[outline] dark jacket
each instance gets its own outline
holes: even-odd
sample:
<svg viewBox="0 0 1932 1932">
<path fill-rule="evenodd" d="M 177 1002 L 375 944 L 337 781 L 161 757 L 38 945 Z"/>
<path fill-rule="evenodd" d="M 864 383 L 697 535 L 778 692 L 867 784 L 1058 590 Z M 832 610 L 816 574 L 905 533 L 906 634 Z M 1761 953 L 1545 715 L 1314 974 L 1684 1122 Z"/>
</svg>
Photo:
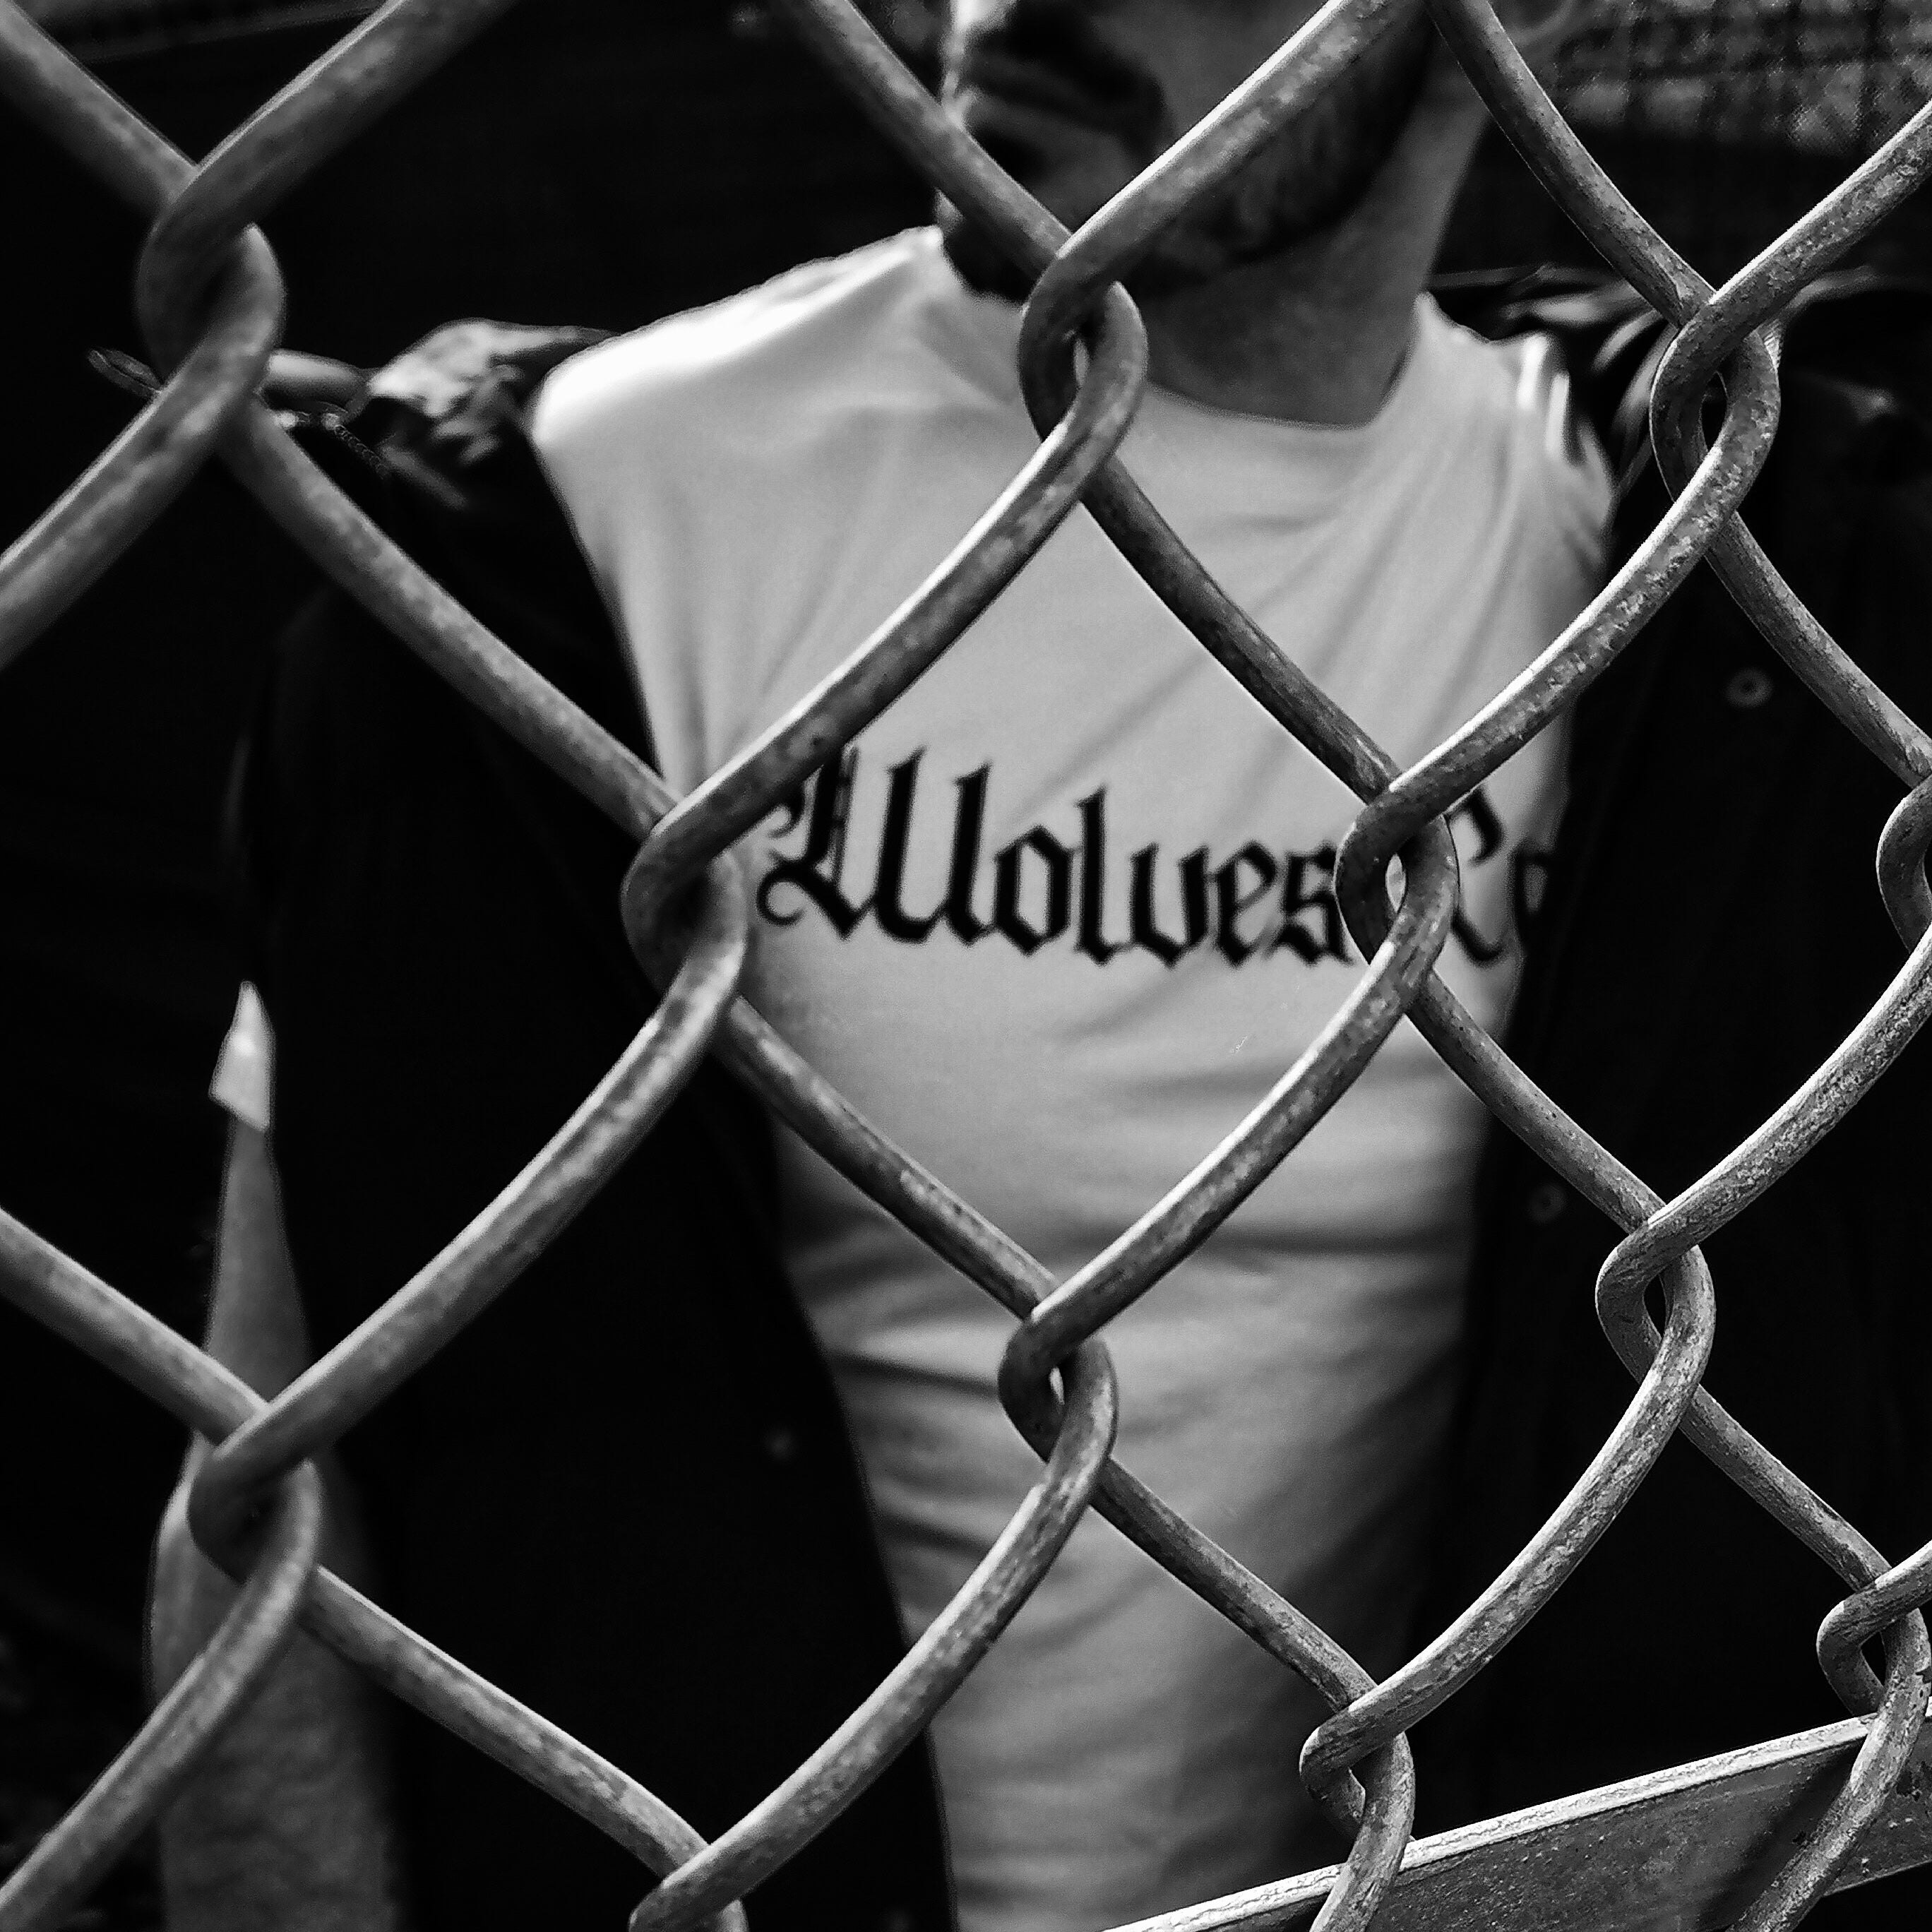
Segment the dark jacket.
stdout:
<svg viewBox="0 0 1932 1932">
<path fill-rule="evenodd" d="M 768 1130 L 746 1095 L 707 1067 L 616 1182 L 478 1323 L 348 1440 L 387 1572 L 386 1600 L 411 1622 L 633 1771 L 711 1832 L 793 1768 L 889 1667 L 899 1641 L 855 1468 L 825 1370 L 777 1264 Z M 237 788 L 238 900 L 278 1043 L 276 1138 L 292 1250 L 320 1346 L 346 1333 L 514 1173 L 616 1054 L 650 1002 L 614 916 L 623 839 L 340 597 L 328 596 L 280 644 Z M 1582 1123 L 1666 1193 L 1685 1185 L 1787 1095 L 1866 1008 L 1903 957 L 1872 883 L 1872 854 L 1898 786 L 1799 688 L 1702 570 L 1585 700 L 1574 722 L 1569 800 L 1516 1009 L 1512 1050 Z M 1810 1645 L 1832 1581 L 1688 1449 L 1676 1444 L 1601 1549 L 1522 1640 L 1419 1734 L 1426 1826 L 1832 1719 Z M 1932 1065 L 1918 1048 L 1819 1153 L 1710 1246 L 1721 1308 L 1713 1389 L 1894 1556 L 1930 1534 L 1923 1284 L 1916 1272 L 1912 1118 Z M 398 364 L 354 420 L 311 422 L 310 445 L 476 614 L 628 743 L 648 748 L 610 626 L 520 428 L 518 402 L 569 342 L 471 332 Z M 1794 328 L 1785 352 L 1786 427 L 1747 514 L 1802 596 L 1910 712 L 1932 718 L 1922 629 L 1932 578 L 1932 435 L 1910 383 L 1932 307 L 1914 295 L 1849 288 Z M 1438 1624 L 1489 1580 L 1573 1480 L 1630 1393 L 1592 1313 L 1591 1286 L 1615 1232 L 1499 1134 L 1485 1164 L 1463 1396 L 1430 1589 Z M 426 1928 L 616 1912 L 642 1887 L 629 1861 L 469 1750 L 414 1724 L 404 1739 L 421 1912 Z M 947 1918 L 940 1837 L 926 1759 L 914 1752 L 754 1903 L 762 1925 L 941 1926 Z M 1632 482 L 1617 534 L 1627 550 L 1661 507 L 1625 396 L 1657 339 L 1626 292 L 1546 277 L 1448 291 L 1449 306 L 1501 328 L 1553 326 Z"/>
<path fill-rule="evenodd" d="M 382 1573 L 376 1594 L 412 1625 L 641 1780 L 709 1836 L 721 1832 L 798 1766 L 890 1670 L 904 1646 L 831 1382 L 776 1258 L 770 1136 L 755 1106 L 707 1064 L 630 1163 L 500 1300 L 343 1443 Z M 326 596 L 279 641 L 234 790 L 235 878 L 246 955 L 276 1030 L 275 1145 L 290 1244 L 317 1350 L 332 1346 L 404 1282 L 533 1156 L 622 1051 L 653 1004 L 616 916 L 628 845 L 607 820 L 443 686 L 344 598 Z M 309 446 L 485 622 L 622 740 L 645 750 L 640 721 L 596 593 L 526 444 L 491 432 L 515 421 L 515 396 L 492 376 L 489 356 L 420 370 L 446 415 L 371 403 L 348 430 L 332 416 L 308 426 Z M 622 1925 L 650 1876 L 594 1829 L 427 1720 L 404 1714 L 399 1776 L 419 1932 Z M 916 1749 L 749 1901 L 761 1928 L 944 1932 L 952 1912 L 928 1755 Z"/>
<path fill-rule="evenodd" d="M 1878 836 L 1904 789 L 1783 666 L 1707 568 L 1700 568 L 1578 707 L 1570 762 L 1570 793 L 1510 1031 L 1510 1049 L 1528 1073 L 1611 1150 L 1668 1197 L 1696 1180 L 1792 1094 L 1859 1020 L 1905 959 L 1875 880 Z M 1844 1592 L 1834 1576 L 1680 1439 L 1571 1582 L 1508 1652 L 1418 1736 L 1439 1801 L 1474 1816 L 1843 1717 L 1812 1658 L 1818 1622 Z M 1706 1246 L 1719 1303 L 1708 1386 L 1740 1420 L 1896 1561 L 1932 1535 L 1932 1318 L 1921 1196 L 1932 1044 L 1922 1037 L 1824 1144 Z M 1744 518 L 1792 585 L 1853 658 L 1919 723 L 1932 718 L 1932 303 L 1922 292 L 1846 280 L 1795 320 L 1783 348 L 1781 428 Z M 1508 1135 L 1494 1135 L 1482 1178 L 1462 1419 L 1446 1490 L 1431 1613 L 1436 1628 L 1492 1578 L 1584 1468 L 1634 1388 L 1597 1328 L 1590 1290 L 1614 1231 Z M 1653 470 L 1625 504 L 1617 536 L 1626 553 L 1664 507 Z"/>
</svg>

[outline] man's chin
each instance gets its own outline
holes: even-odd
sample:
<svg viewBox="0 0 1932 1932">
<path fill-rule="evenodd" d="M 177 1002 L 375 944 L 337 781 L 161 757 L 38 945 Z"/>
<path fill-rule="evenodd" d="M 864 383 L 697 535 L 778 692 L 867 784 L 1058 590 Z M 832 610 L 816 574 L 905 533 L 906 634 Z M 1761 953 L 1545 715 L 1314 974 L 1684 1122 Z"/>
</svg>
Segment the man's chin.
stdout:
<svg viewBox="0 0 1932 1932">
<path fill-rule="evenodd" d="M 1083 130 L 1047 127 L 1024 133 L 987 112 L 964 116 L 962 122 L 988 155 L 1009 177 L 1070 228 L 1076 228 L 1130 178 L 1114 140 Z M 946 199 L 938 200 L 936 218 L 948 256 L 964 280 L 977 292 L 1024 302 L 1033 280 L 1016 268 L 1004 250 Z"/>
</svg>

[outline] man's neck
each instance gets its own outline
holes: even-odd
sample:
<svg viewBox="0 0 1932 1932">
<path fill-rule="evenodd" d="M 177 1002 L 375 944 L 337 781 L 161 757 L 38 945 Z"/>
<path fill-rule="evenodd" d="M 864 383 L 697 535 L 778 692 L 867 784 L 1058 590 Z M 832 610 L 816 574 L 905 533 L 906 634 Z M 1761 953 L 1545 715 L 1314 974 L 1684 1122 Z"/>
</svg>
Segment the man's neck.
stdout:
<svg viewBox="0 0 1932 1932">
<path fill-rule="evenodd" d="M 1365 424 L 1376 414 L 1393 385 L 1408 350 L 1421 277 L 1385 275 L 1367 288 L 1341 291 L 1324 276 L 1292 274 L 1293 265 L 1271 262 L 1239 270 L 1200 288 L 1144 302 L 1152 381 L 1165 389 L 1214 409 L 1290 422 L 1337 425 Z"/>
<path fill-rule="evenodd" d="M 1230 270 L 1193 288 L 1144 299 L 1152 379 L 1162 387 L 1208 406 L 1280 420 L 1338 425 L 1364 424 L 1376 414 L 1401 369 L 1411 339 L 1416 299 L 1426 284 L 1474 136 L 1466 118 L 1431 116 L 1425 106 L 1361 202 L 1340 224 L 1282 256 Z"/>
</svg>

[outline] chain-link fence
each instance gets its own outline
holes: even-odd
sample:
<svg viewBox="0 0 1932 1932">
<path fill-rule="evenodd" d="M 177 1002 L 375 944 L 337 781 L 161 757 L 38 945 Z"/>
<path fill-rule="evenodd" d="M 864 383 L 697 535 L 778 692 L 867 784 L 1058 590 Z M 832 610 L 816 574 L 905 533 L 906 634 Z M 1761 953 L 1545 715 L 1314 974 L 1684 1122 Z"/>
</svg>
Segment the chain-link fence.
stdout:
<svg viewBox="0 0 1932 1932">
<path fill-rule="evenodd" d="M 1170 1916 L 1169 1928 L 1694 1922 L 1719 1909 L 1760 1932 L 1793 1923 L 1852 1868 L 1860 1876 L 1932 1858 L 1911 1769 L 1925 1712 L 1932 1545 L 1892 1567 L 1702 1388 L 1717 1322 L 1700 1244 L 1774 1184 L 1848 1112 L 1932 1011 L 1932 742 L 1843 654 L 1735 518 L 1771 447 L 1778 416 L 1777 319 L 1932 169 L 1932 111 L 1922 110 L 1837 191 L 1720 290 L 1677 258 L 1618 194 L 1550 101 L 1484 0 L 1430 0 L 1437 25 L 1509 137 L 1588 238 L 1674 330 L 1654 385 L 1652 430 L 1673 502 L 1657 527 L 1563 635 L 1473 720 L 1405 770 L 1290 663 L 1219 589 L 1114 461 L 1144 376 L 1144 340 L 1132 302 L 1113 278 L 1150 237 L 1212 191 L 1376 40 L 1406 0 L 1337 0 L 1077 236 L 1070 236 L 938 110 L 848 0 L 786 0 L 796 28 L 932 182 L 1036 279 L 1020 340 L 1039 451 L 916 599 L 813 694 L 809 703 L 682 800 L 416 567 L 301 454 L 256 395 L 280 331 L 281 290 L 274 257 L 252 224 L 506 8 L 508 0 L 395 0 L 351 33 L 197 166 L 0 0 L 0 92 L 152 222 L 136 284 L 155 366 L 166 380 L 118 440 L 0 562 L 0 667 L 73 603 L 205 463 L 219 457 L 338 585 L 638 842 L 624 921 L 662 1003 L 626 1052 L 536 1160 L 379 1315 L 266 1403 L 169 1328 L 0 1214 L 0 1289 L 218 1445 L 190 1514 L 201 1544 L 242 1580 L 235 1606 L 130 1747 L 0 1892 L 0 1928 L 54 1924 L 169 1802 L 297 1624 L 405 1700 L 592 1822 L 662 1876 L 633 1922 L 651 1932 L 739 1911 L 735 1903 L 821 1831 L 958 1689 L 1052 1564 L 1076 1523 L 1096 1510 L 1275 1659 L 1316 1688 L 1332 1713 L 1310 1738 L 1304 1774 L 1352 1849 L 1342 1864 Z M 1040 1481 L 945 1611 L 849 1720 L 751 1814 L 709 1844 L 655 1796 L 318 1567 L 321 1488 L 313 1462 L 497 1296 L 659 1118 L 701 1056 L 716 1053 L 835 1167 L 1012 1314 L 1003 1402 L 1046 1467 Z M 1234 1136 L 1119 1241 L 1064 1282 L 884 1139 L 736 994 L 748 938 L 735 842 L 938 661 L 1080 504 L 1211 656 L 1364 802 L 1342 853 L 1337 896 L 1368 967 L 1334 1022 Z M 1106 1330 L 1286 1160 L 1407 1015 L 1499 1121 L 1626 1231 L 1599 1277 L 1598 1307 L 1636 1394 L 1600 1451 L 1516 1558 L 1436 1638 L 1382 1680 L 1111 1459 L 1117 1396 Z M 1897 779 L 1903 795 L 1877 856 L 1906 960 L 1877 1004 L 1787 1103 L 1695 1186 L 1668 1202 L 1558 1109 L 1468 1017 L 1433 973 L 1458 902 L 1444 813 L 1575 702 L 1702 558 L 1803 683 Z M 1819 1654 L 1852 1719 L 1805 1738 L 1412 1845 L 1416 1780 L 1405 1732 L 1496 1658 L 1584 1559 L 1680 1430 L 1846 1587 Z M 1754 1898 L 1718 1900 L 1712 1888 L 1789 1844 Z M 1714 381 L 1726 405 L 1707 441 L 1704 404 Z"/>
</svg>

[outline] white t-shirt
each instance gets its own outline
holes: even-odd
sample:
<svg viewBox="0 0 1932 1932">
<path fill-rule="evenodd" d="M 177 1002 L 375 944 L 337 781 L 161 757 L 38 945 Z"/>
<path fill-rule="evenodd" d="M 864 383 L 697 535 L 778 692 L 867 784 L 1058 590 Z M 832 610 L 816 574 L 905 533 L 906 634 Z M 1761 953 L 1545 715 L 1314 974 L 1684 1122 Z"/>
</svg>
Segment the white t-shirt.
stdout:
<svg viewBox="0 0 1932 1932">
<path fill-rule="evenodd" d="M 746 841 L 757 908 L 747 990 L 764 1013 L 876 1124 L 1064 1278 L 1115 1238 L 1233 1129 L 1331 1016 L 1360 972 L 1328 889 L 1354 800 L 1208 658 L 1079 512 L 987 615 L 807 794 Z M 552 376 L 534 410 L 533 432 L 630 650 L 666 776 L 687 789 L 747 745 L 860 643 L 938 564 L 1036 447 L 1013 374 L 1017 312 L 964 289 L 928 232 L 915 232 L 590 351 Z M 1373 1666 L 1392 1663 L 1413 1600 L 1418 1489 L 1443 1426 L 1483 1112 L 1406 1022 L 1356 1087 L 1220 1234 L 1107 1331 L 1121 1385 L 1120 1460 Z M 1372 423 L 1339 429 L 1229 416 L 1151 392 L 1124 452 L 1127 466 L 1225 586 L 1294 659 L 1405 762 L 1449 734 L 1550 642 L 1597 582 L 1607 479 L 1568 420 L 1566 385 L 1546 341 L 1484 344 L 1423 302 L 1403 371 Z M 1078 1932 L 1218 1894 L 1336 1855 L 1295 1774 L 1314 1697 L 1102 1522 L 1091 1519 L 934 1729 L 961 1906 L 968 1932 Z M 846 1401 L 904 1613 L 916 1630 L 956 1591 L 1039 1472 L 998 1403 L 994 1378 L 1011 1320 L 794 1142 L 782 1149 L 787 1256 Z M 1556 810 L 1559 752 L 1546 737 L 1496 776 L 1458 816 L 1467 928 L 1444 956 L 1446 978 L 1486 1024 L 1501 1022 L 1516 976 L 1512 914 Z"/>
</svg>

